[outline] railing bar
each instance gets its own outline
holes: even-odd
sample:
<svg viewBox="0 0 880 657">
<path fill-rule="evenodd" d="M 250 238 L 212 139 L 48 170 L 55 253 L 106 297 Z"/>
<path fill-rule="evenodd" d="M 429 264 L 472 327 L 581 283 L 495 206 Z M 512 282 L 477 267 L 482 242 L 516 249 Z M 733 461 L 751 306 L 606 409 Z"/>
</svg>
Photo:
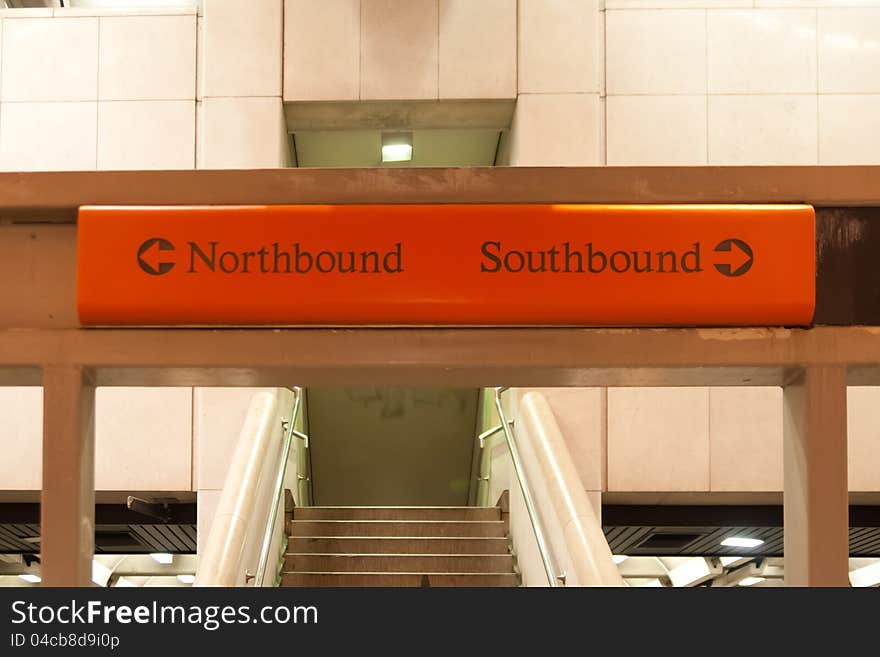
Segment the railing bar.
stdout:
<svg viewBox="0 0 880 657">
<path fill-rule="evenodd" d="M 264 537 L 255 578 L 255 586 L 263 587 L 276 520 L 283 497 L 284 478 L 286 473 L 292 439 L 296 431 L 294 427 L 300 409 L 301 389 L 297 387 L 292 389 L 294 396 L 292 411 L 283 445 L 283 450 L 276 478 L 274 489 L 275 493 L 272 503 L 271 510 Z"/>
<path fill-rule="evenodd" d="M 557 569 L 553 562 L 542 525 L 532 498 L 531 492 L 525 478 L 517 447 L 510 429 L 510 423 L 506 418 L 502 404 L 501 395 L 507 388 L 497 387 L 495 391 L 495 404 L 501 423 L 501 429 L 503 430 L 513 466 L 536 539 L 544 568 L 550 587 L 564 586 L 565 574 Z"/>
</svg>

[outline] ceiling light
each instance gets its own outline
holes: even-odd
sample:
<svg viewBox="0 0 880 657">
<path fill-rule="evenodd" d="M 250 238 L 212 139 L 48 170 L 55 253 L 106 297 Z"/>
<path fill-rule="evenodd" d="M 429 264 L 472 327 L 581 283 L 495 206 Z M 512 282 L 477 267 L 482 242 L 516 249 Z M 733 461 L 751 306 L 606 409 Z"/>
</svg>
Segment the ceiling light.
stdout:
<svg viewBox="0 0 880 657">
<path fill-rule="evenodd" d="M 719 558 L 719 560 L 722 566 L 726 567 L 741 561 L 746 561 L 751 559 L 751 557 L 735 556 L 723 556 Z"/>
<path fill-rule="evenodd" d="M 160 564 L 167 565 L 171 564 L 173 561 L 173 555 L 166 553 L 152 553 L 150 555 L 153 560 Z"/>
<path fill-rule="evenodd" d="M 738 586 L 751 586 L 759 583 L 765 581 L 765 577 L 755 576 L 750 576 L 744 578 L 738 582 Z"/>
<path fill-rule="evenodd" d="M 741 537 L 729 537 L 721 541 L 721 545 L 728 547 L 749 548 L 754 548 L 761 545 L 765 542 L 760 539 Z"/>
<path fill-rule="evenodd" d="M 186 584 L 193 584 L 195 581 L 195 575 L 191 574 L 180 574 L 176 577 L 181 583 Z"/>
<path fill-rule="evenodd" d="M 412 160 L 413 152 L 412 132 L 399 132 L 397 133 L 383 133 L 381 150 L 383 163 L 408 162 Z"/>
<path fill-rule="evenodd" d="M 629 557 L 626 555 L 612 555 L 612 559 L 614 563 L 618 565 L 622 563 L 628 559 Z"/>
<path fill-rule="evenodd" d="M 35 574 L 19 574 L 19 578 L 24 581 L 33 584 L 41 582 L 41 577 Z"/>
<path fill-rule="evenodd" d="M 853 587 L 870 587 L 880 585 L 880 560 L 872 564 L 856 569 L 849 573 L 850 581 Z"/>
</svg>

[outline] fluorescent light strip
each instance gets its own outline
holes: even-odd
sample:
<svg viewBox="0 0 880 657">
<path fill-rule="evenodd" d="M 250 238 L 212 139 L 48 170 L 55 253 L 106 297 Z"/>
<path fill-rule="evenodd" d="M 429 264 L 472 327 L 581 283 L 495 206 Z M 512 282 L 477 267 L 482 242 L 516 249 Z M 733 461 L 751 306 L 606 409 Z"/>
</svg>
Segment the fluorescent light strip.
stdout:
<svg viewBox="0 0 880 657">
<path fill-rule="evenodd" d="M 749 548 L 754 548 L 761 545 L 765 542 L 760 539 L 741 537 L 729 537 L 721 541 L 721 545 L 728 547 Z"/>
<path fill-rule="evenodd" d="M 738 584 L 740 586 L 751 586 L 759 583 L 765 581 L 765 577 L 753 576 L 749 576 L 751 577 L 746 577 L 739 581 Z"/>
<path fill-rule="evenodd" d="M 618 565 L 622 563 L 628 559 L 629 557 L 626 555 L 612 555 L 612 559 L 614 563 Z"/>
<path fill-rule="evenodd" d="M 173 563 L 173 555 L 166 553 L 153 553 L 149 555 L 153 560 L 160 564 L 167 565 Z"/>
<path fill-rule="evenodd" d="M 195 581 L 195 575 L 191 574 L 180 574 L 176 577 L 181 583 L 186 584 L 193 584 Z"/>
<path fill-rule="evenodd" d="M 26 582 L 34 584 L 41 582 L 41 577 L 35 574 L 26 574 L 21 574 L 17 577 Z"/>
</svg>

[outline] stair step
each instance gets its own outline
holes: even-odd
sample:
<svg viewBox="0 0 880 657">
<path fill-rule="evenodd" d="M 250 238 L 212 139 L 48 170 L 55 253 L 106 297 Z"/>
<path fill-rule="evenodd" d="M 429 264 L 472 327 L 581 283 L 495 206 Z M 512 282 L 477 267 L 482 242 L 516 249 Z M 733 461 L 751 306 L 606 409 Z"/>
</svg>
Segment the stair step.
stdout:
<svg viewBox="0 0 880 657">
<path fill-rule="evenodd" d="M 313 506 L 296 508 L 294 516 L 296 520 L 423 520 L 496 521 L 501 519 L 500 509 L 496 507 L 325 507 Z"/>
<path fill-rule="evenodd" d="M 519 585 L 518 577 L 513 573 L 391 573 L 357 572 L 332 573 L 322 572 L 300 572 L 294 573 L 284 572 L 281 587 L 420 587 L 425 585 L 425 580 L 430 587 L 515 587 Z"/>
<path fill-rule="evenodd" d="M 288 552 L 295 553 L 392 554 L 505 554 L 508 550 L 509 542 L 507 538 L 486 538 L 480 537 L 460 538 L 364 537 L 342 537 L 296 536 L 289 539 Z"/>
<path fill-rule="evenodd" d="M 359 554 L 287 554 L 285 560 L 285 570 L 299 572 L 391 572 L 408 573 L 417 572 L 440 573 L 490 573 L 513 572 L 513 557 L 509 554 L 485 555 L 473 555 Z"/>
<path fill-rule="evenodd" d="M 290 536 L 355 537 L 455 537 L 503 537 L 507 535 L 504 521 L 426 521 L 372 520 L 295 520 L 288 523 L 288 532 Z"/>
</svg>

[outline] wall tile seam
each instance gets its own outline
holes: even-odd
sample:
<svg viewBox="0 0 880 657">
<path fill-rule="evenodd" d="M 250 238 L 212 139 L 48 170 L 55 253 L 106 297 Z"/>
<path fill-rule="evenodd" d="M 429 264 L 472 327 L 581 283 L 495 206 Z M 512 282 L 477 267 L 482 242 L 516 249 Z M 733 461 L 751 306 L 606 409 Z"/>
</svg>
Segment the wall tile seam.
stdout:
<svg viewBox="0 0 880 657">
<path fill-rule="evenodd" d="M 55 105 L 79 103 L 97 103 L 102 104 L 125 103 L 195 103 L 200 102 L 193 98 L 114 98 L 110 99 L 92 98 L 86 98 L 82 99 L 60 100 L 0 100 L 0 104 L 5 105 Z M 241 96 L 219 97 L 209 97 L 213 99 L 262 98 L 280 98 L 280 96 Z M 852 95 L 875 95 L 873 94 L 849 94 Z"/>
<path fill-rule="evenodd" d="M 602 404 L 602 446 L 603 461 L 601 465 L 602 469 L 600 476 L 601 488 L 603 492 L 609 490 L 609 409 L 608 400 L 609 396 L 607 387 L 601 388 Z"/>
<path fill-rule="evenodd" d="M 520 83 L 519 85 L 520 67 L 519 61 L 520 41 L 520 23 L 519 0 L 514 0 L 514 46 L 513 69 L 513 85 L 514 99 L 518 98 Z M 512 117 L 511 122 L 512 125 Z"/>
<path fill-rule="evenodd" d="M 286 40 L 285 36 L 286 28 L 286 13 L 287 1 L 283 0 L 281 2 L 281 11 L 280 28 L 281 32 L 280 41 L 280 94 L 283 104 L 285 93 L 285 77 L 286 45 Z"/>
<path fill-rule="evenodd" d="M 744 97 L 748 96 L 761 97 L 788 97 L 792 96 L 803 97 L 817 96 L 822 97 L 873 97 L 880 96 L 880 86 L 869 90 L 842 92 L 831 91 L 809 92 L 743 92 L 707 93 L 697 92 L 693 93 L 685 92 L 643 92 L 621 93 L 608 93 L 605 98 L 625 98 L 638 97 L 642 98 L 687 97 L 696 98 L 705 96 L 714 97 Z M 88 101 L 2 101 L 11 103 L 20 102 L 90 102 Z M 522 95 L 567 95 L 561 93 L 531 94 L 519 94 Z M 592 92 L 568 92 L 574 95 L 588 95 Z"/>
<path fill-rule="evenodd" d="M 712 457 L 713 453 L 712 446 L 713 445 L 711 420 L 713 399 L 713 390 L 710 386 L 707 390 L 706 434 L 708 443 L 707 448 L 707 475 L 706 473 L 707 489 L 709 492 L 713 492 L 712 467 Z"/>
<path fill-rule="evenodd" d="M 617 6 L 607 7 L 602 11 L 606 13 L 613 12 L 643 12 L 704 10 L 722 12 L 743 11 L 747 10 L 774 11 L 814 9 L 825 12 L 831 12 L 841 10 L 849 10 L 872 9 L 880 8 L 880 0 L 870 0 L 870 2 L 845 4 L 813 4 L 809 3 L 797 4 L 760 4 L 744 3 L 739 5 L 732 3 L 728 6 L 719 4 L 705 3 L 699 4 L 653 3 L 642 6 Z"/>
<path fill-rule="evenodd" d="M 518 98 L 522 96 L 594 96 L 601 97 L 600 91 L 579 91 L 549 92 L 535 92 L 527 91 L 525 92 L 518 92 L 517 97 Z M 422 100 L 420 99 L 406 99 L 409 100 Z M 487 100 L 496 100 L 494 99 L 484 99 Z M 500 99 L 504 101 L 508 99 Z"/>
<path fill-rule="evenodd" d="M 281 98 L 283 102 L 283 96 L 280 94 L 257 94 L 235 95 L 220 95 L 202 94 L 201 101 L 213 99 L 235 99 L 258 98 Z"/>
<path fill-rule="evenodd" d="M 98 101 L 158 100 L 162 101 L 181 100 L 193 100 L 197 98 L 198 94 L 198 43 L 199 39 L 198 18 L 194 12 L 183 14 L 157 14 L 154 16 L 166 17 L 193 16 L 194 20 L 195 39 L 194 40 L 195 51 L 193 54 L 195 61 L 193 97 L 185 96 L 169 98 L 160 98 L 152 97 L 148 98 L 136 97 L 106 97 L 102 98 L 102 94 L 100 81 L 100 69 L 98 78 Z M 150 14 L 127 14 L 123 16 L 113 16 L 99 15 L 99 30 L 98 67 L 100 68 L 101 56 L 100 37 L 104 27 L 104 19 L 109 18 L 117 18 L 121 17 L 130 18 L 154 17 Z"/>
<path fill-rule="evenodd" d="M 196 102 L 195 96 L 159 97 L 139 97 L 135 96 L 117 97 L 99 97 L 95 100 L 102 103 L 145 102 L 143 103 L 154 102 Z M 67 101 L 2 101 L 5 102 L 69 102 Z"/>
<path fill-rule="evenodd" d="M 101 39 L 102 21 L 96 18 L 97 24 L 96 72 L 96 96 L 100 98 L 101 59 Z M 95 114 L 95 170 L 98 169 L 99 156 L 101 139 L 100 130 L 101 103 L 97 103 Z"/>
<path fill-rule="evenodd" d="M 164 16 L 184 16 L 197 15 L 197 11 L 192 9 L 165 7 L 158 7 L 154 9 L 146 8 L 132 9 L 114 8 L 97 9 L 75 8 L 46 8 L 0 9 L 0 19 L 22 20 L 28 19 L 69 18 L 116 18 Z"/>
<path fill-rule="evenodd" d="M 705 32 L 704 47 L 704 58 L 705 63 L 704 72 L 704 88 L 706 89 L 705 108 L 706 125 L 705 126 L 705 164 L 708 164 L 710 160 L 709 146 L 711 133 L 709 117 L 710 103 L 708 92 L 709 88 L 709 41 L 708 37 L 709 29 L 709 17 L 708 10 L 704 10 L 704 28 Z"/>
<path fill-rule="evenodd" d="M 5 42 L 6 19 L 0 18 L 0 108 L 2 108 L 3 88 L 3 68 L 5 60 L 3 56 L 3 45 Z M 0 140 L 2 140 L 2 134 L 0 134 Z"/>
<path fill-rule="evenodd" d="M 198 459 L 196 440 L 196 388 L 191 386 L 190 391 L 190 491 L 198 491 L 197 470 L 197 457 Z M 195 163 L 195 153 L 194 155 L 194 165 Z"/>
<path fill-rule="evenodd" d="M 814 47 L 815 49 L 814 54 L 816 69 L 816 83 L 815 87 L 816 95 L 816 120 L 815 159 L 818 164 L 820 160 L 821 131 L 820 129 L 820 100 L 819 96 L 821 75 L 820 64 L 821 64 L 820 51 L 819 20 L 819 11 L 817 8 L 814 12 L 814 28 L 815 38 Z"/>
<path fill-rule="evenodd" d="M 437 22 L 435 38 L 436 40 L 436 52 L 437 54 L 435 66 L 435 75 L 436 81 L 435 96 L 437 99 L 441 99 L 440 92 L 440 17 L 440 0 L 436 0 L 435 4 L 436 10 Z"/>
</svg>

